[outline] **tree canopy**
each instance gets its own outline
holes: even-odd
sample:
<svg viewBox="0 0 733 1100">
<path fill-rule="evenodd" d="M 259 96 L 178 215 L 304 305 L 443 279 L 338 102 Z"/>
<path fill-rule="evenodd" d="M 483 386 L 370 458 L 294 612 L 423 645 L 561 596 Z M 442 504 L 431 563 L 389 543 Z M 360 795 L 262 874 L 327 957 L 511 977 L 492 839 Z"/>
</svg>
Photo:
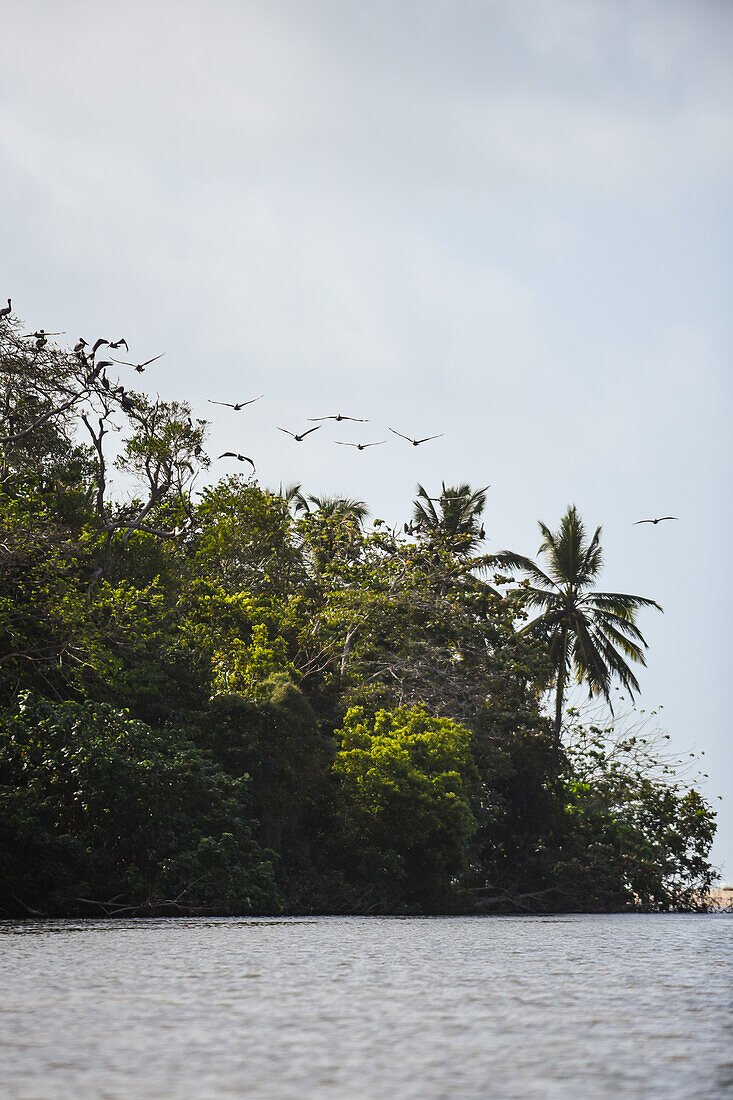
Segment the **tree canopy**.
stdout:
<svg viewBox="0 0 733 1100">
<path fill-rule="evenodd" d="M 99 345 L 66 350 L 36 338 L 28 343 L 12 315 L 0 322 L 0 915 L 204 912 L 463 912 L 695 908 L 706 906 L 714 815 L 695 787 L 655 767 L 655 746 L 625 746 L 617 728 L 594 733 L 594 746 L 560 734 L 546 707 L 551 688 L 562 704 L 569 667 L 605 698 L 613 678 L 639 686 L 624 658 L 641 659 L 644 643 L 634 615 L 655 601 L 594 589 L 601 563 L 600 529 L 588 540 L 576 509 L 569 509 L 556 534 L 542 526 L 546 570 L 518 554 L 479 554 L 486 489 L 444 484 L 435 495 L 419 485 L 412 515 L 393 531 L 369 516 L 366 503 L 351 496 L 326 497 L 297 485 L 270 492 L 249 472 L 207 481 L 206 425 L 183 400 L 166 402 L 123 387 Z M 109 470 L 123 471 L 127 492 L 111 493 Z M 515 569 L 529 579 L 510 584 Z"/>
</svg>

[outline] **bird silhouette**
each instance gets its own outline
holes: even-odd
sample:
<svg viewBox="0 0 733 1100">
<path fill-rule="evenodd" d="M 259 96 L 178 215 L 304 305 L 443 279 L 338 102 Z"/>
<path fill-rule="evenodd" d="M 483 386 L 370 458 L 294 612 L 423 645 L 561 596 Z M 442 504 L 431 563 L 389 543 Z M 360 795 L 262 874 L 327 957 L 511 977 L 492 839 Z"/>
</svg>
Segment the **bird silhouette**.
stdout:
<svg viewBox="0 0 733 1100">
<path fill-rule="evenodd" d="M 35 346 L 36 350 L 42 350 L 46 345 L 48 341 L 48 337 L 51 336 L 66 334 L 63 332 L 46 332 L 42 328 L 38 332 L 27 334 L 22 338 L 32 338 L 36 341 Z"/>
<path fill-rule="evenodd" d="M 322 425 L 319 424 L 315 427 L 307 430 L 300 434 L 293 433 L 287 429 L 280 427 L 277 429 L 291 436 L 296 442 L 301 442 L 306 436 L 319 429 Z"/>
<path fill-rule="evenodd" d="M 50 336 L 65 334 L 64 332 L 47 332 L 41 328 L 38 332 L 31 333 L 23 335 L 23 338 L 31 338 L 45 341 Z"/>
<path fill-rule="evenodd" d="M 233 452 L 225 452 L 218 456 L 219 460 L 225 457 L 232 457 L 241 462 L 246 462 L 250 463 L 254 472 L 256 468 L 252 459 L 242 454 Z"/>
<path fill-rule="evenodd" d="M 332 419 L 338 422 L 346 421 L 361 422 L 368 422 L 368 419 L 356 418 L 340 414 L 331 415 L 315 418 L 308 418 L 310 422 L 324 421 L 325 420 Z"/>
<path fill-rule="evenodd" d="M 79 338 L 79 340 L 74 347 L 73 350 L 77 355 L 84 353 L 84 349 L 87 345 L 87 341 L 83 338 Z"/>
<path fill-rule="evenodd" d="M 90 365 L 84 376 L 85 384 L 88 386 L 92 384 L 106 367 L 112 366 L 112 361 L 100 361 L 99 363 Z M 109 383 L 104 374 L 100 381 L 104 389 L 109 390 Z M 83 362 L 86 364 L 88 360 L 84 359 Z"/>
<path fill-rule="evenodd" d="M 165 352 L 140 363 L 134 363 L 125 361 L 111 360 L 119 365 L 128 365 L 134 368 L 139 373 L 144 373 L 146 366 L 160 358 L 165 354 Z"/>
<path fill-rule="evenodd" d="M 124 345 L 126 351 L 129 353 L 129 347 L 125 338 L 121 338 L 117 340 L 109 343 L 109 347 L 115 350 L 121 346 Z"/>
<path fill-rule="evenodd" d="M 232 408 L 235 411 L 239 411 L 246 406 L 255 402 L 262 398 L 265 395 L 259 395 L 259 396 L 248 401 L 237 403 L 235 404 L 227 402 L 208 399 L 209 403 L 212 403 Z"/>
<path fill-rule="evenodd" d="M 380 441 L 368 443 L 356 443 L 336 440 L 335 443 L 339 445 L 343 445 L 353 447 L 361 451 L 369 447 L 381 445 L 387 441 Z"/>
<path fill-rule="evenodd" d="M 635 521 L 634 525 L 645 523 L 657 524 L 666 520 L 677 520 L 679 517 L 667 516 L 654 518 L 644 519 L 639 521 Z"/>
<path fill-rule="evenodd" d="M 92 348 L 90 353 L 91 357 L 95 356 L 97 351 L 101 346 L 105 345 L 109 345 L 109 341 L 105 339 L 101 338 L 96 340 Z"/>
<path fill-rule="evenodd" d="M 389 429 L 392 433 L 406 440 L 416 447 L 425 442 L 440 437 L 445 433 L 440 433 L 439 435 L 435 435 L 418 439 L 414 439 L 396 431 L 390 428 Z"/>
<path fill-rule="evenodd" d="M 0 318 L 3 318 L 9 315 L 11 312 L 12 307 L 10 298 L 7 299 L 8 305 L 0 310 Z"/>
</svg>

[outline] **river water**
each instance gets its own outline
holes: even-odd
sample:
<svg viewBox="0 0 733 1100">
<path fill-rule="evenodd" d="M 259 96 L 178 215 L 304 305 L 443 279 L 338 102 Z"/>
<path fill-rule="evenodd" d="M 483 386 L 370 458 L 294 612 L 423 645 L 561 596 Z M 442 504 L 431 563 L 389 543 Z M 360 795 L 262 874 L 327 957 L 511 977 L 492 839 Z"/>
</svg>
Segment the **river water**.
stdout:
<svg viewBox="0 0 733 1100">
<path fill-rule="evenodd" d="M 279 1098 L 475 1098 L 716 1097 L 733 1095 L 733 917 L 721 914 L 455 918 L 346 918 L 0 922 L 0 1096 L 13 1100 L 246 1097 Z"/>
</svg>

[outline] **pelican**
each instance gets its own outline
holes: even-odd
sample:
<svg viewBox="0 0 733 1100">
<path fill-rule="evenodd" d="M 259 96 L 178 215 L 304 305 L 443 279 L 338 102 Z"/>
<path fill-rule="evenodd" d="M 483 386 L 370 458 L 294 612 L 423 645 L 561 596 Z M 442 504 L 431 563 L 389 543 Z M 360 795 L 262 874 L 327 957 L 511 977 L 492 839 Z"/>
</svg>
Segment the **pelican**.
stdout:
<svg viewBox="0 0 733 1100">
<path fill-rule="evenodd" d="M 440 438 L 444 433 L 442 433 L 419 439 L 414 439 L 396 431 L 390 427 L 389 429 L 392 433 L 406 440 L 416 447 L 425 442 L 436 438 Z"/>
<path fill-rule="evenodd" d="M 300 434 L 293 433 L 287 429 L 280 427 L 277 430 L 289 435 L 297 442 L 301 442 L 306 436 L 319 429 L 322 425 L 319 424 L 315 427 L 307 430 Z"/>
</svg>

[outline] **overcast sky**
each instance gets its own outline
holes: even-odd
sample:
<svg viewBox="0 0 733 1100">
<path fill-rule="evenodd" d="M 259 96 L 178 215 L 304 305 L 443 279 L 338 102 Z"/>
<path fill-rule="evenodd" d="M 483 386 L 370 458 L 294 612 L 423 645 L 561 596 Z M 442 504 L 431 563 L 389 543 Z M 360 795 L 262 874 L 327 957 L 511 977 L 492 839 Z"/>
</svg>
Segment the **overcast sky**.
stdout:
<svg viewBox="0 0 733 1100">
<path fill-rule="evenodd" d="M 3 10 L 0 44 L 0 289 L 30 326 L 66 330 L 70 338 L 125 335 L 136 358 L 168 353 L 141 378 L 149 391 L 189 399 L 200 416 L 215 413 L 211 450 L 240 449 L 254 457 L 264 486 L 301 480 L 309 491 L 361 497 L 390 524 L 408 517 L 417 481 L 439 492 L 441 479 L 491 485 L 486 512 L 487 550 L 508 547 L 533 556 L 539 546 L 538 518 L 553 526 L 573 501 L 590 527 L 603 523 L 606 558 L 602 587 L 652 596 L 666 609 L 640 619 L 650 645 L 641 707 L 658 706 L 678 752 L 706 751 L 707 794 L 721 814 L 715 857 L 733 879 L 733 745 L 729 709 L 733 607 L 729 581 L 731 480 L 730 277 L 733 170 L 733 5 L 725 0 L 337 0 L 24 2 Z M 301 431 L 308 417 L 340 412 L 371 418 L 369 425 L 325 427 L 299 446 L 274 428 Z M 262 392 L 267 397 L 240 415 L 207 404 L 207 398 L 241 401 Z M 409 435 L 445 434 L 417 450 L 388 434 L 388 425 Z M 336 438 L 390 443 L 364 452 L 335 446 Z M 633 526 L 639 517 L 679 515 L 677 523 Z"/>
</svg>

